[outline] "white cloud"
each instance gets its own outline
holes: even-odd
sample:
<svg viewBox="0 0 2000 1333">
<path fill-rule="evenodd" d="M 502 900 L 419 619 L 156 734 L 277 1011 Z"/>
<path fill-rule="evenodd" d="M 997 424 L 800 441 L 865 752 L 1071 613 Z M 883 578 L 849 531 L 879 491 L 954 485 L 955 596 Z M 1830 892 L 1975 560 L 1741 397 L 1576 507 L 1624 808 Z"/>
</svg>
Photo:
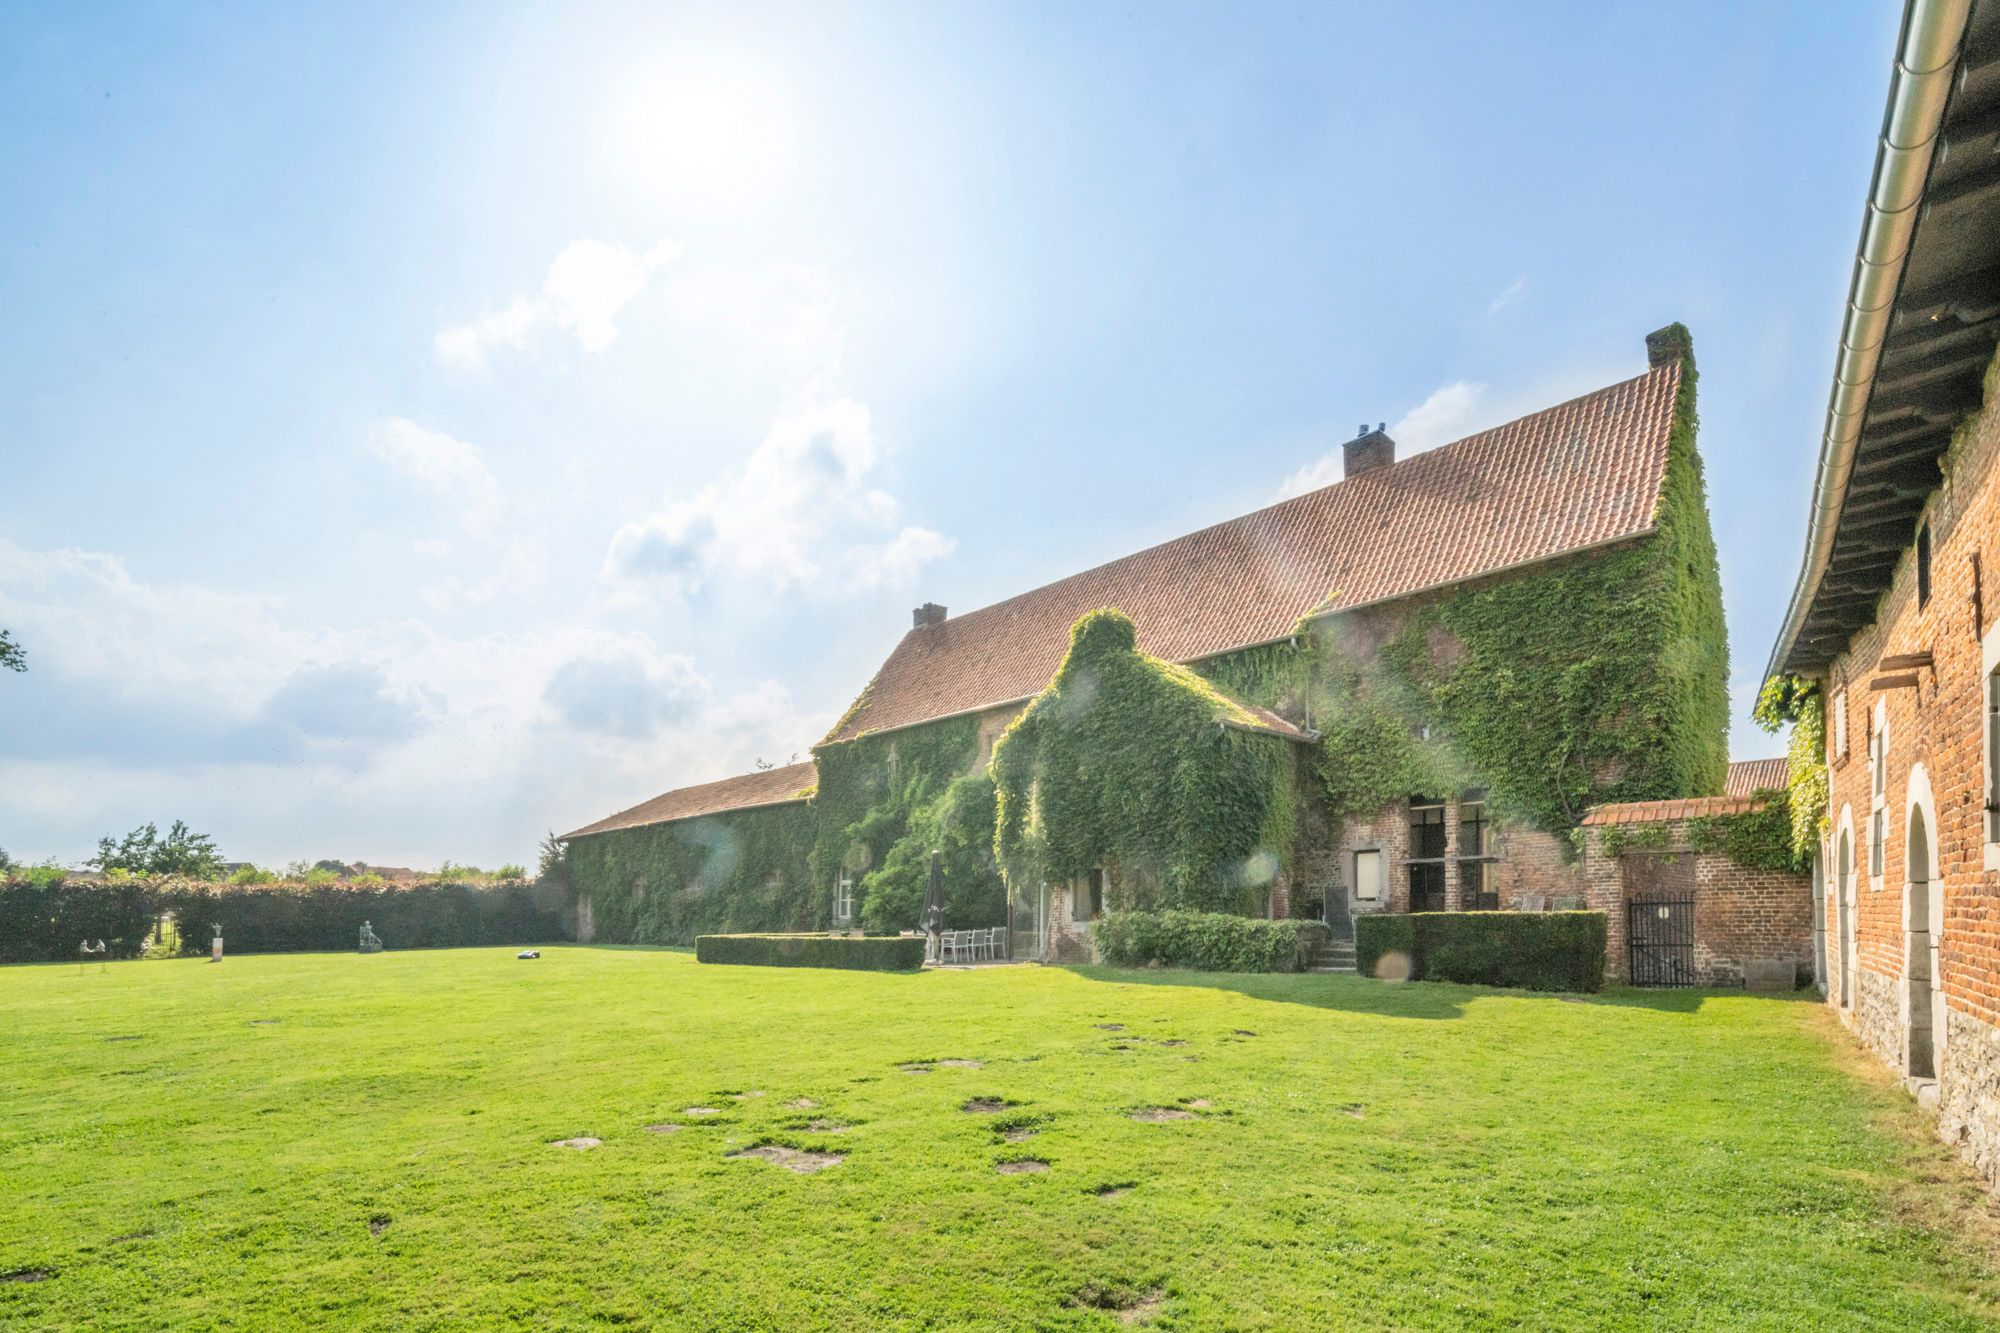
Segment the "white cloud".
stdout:
<svg viewBox="0 0 2000 1333">
<path fill-rule="evenodd" d="M 402 417 L 392 417 L 378 424 L 366 444 L 369 451 L 389 465 L 397 474 L 415 482 L 437 496 L 457 499 L 464 505 L 459 517 L 468 532 L 486 532 L 499 521 L 506 506 L 504 496 L 481 451 L 475 446 Z"/>
<path fill-rule="evenodd" d="M 466 578 L 455 572 L 420 590 L 428 605 L 440 609 L 462 601 L 485 603 L 504 593 L 538 587 L 545 576 L 548 554 L 531 506 L 504 490 L 477 446 L 399 416 L 378 423 L 366 447 L 398 474 L 453 505 L 459 526 L 473 541 L 464 556 L 480 562 L 484 573 Z M 411 544 L 415 555 L 441 560 L 452 553 L 452 545 L 441 539 L 418 539 Z"/>
<path fill-rule="evenodd" d="M 1455 381 L 1443 385 L 1392 425 L 1389 432 L 1396 443 L 1399 457 L 1424 451 L 1473 433 L 1488 385 L 1478 382 Z"/>
<path fill-rule="evenodd" d="M 1528 291 L 1529 279 L 1527 273 L 1518 276 L 1489 302 L 1487 309 L 1489 317 L 1497 314 L 1503 309 L 1519 300 Z"/>
<path fill-rule="evenodd" d="M 32 651 L 31 672 L 6 680 L 8 721 L 0 731 L 0 826 L 14 855 L 81 858 L 102 834 L 179 817 L 216 836 L 226 854 L 266 862 L 334 854 L 392 864 L 433 864 L 444 855 L 486 863 L 526 858 L 543 831 L 573 827 L 672 786 L 746 771 L 755 757 L 790 754 L 821 733 L 829 719 L 802 716 L 783 687 L 764 681 L 714 688 L 685 655 L 660 650 L 647 636 L 568 621 L 526 633 L 450 637 L 417 620 L 383 621 L 346 630 L 295 628 L 277 600 L 193 585 L 142 583 L 109 553 L 24 549 L 0 537 L 0 618 Z"/>
<path fill-rule="evenodd" d="M 1389 426 L 1388 433 L 1395 442 L 1398 459 L 1462 438 L 1479 430 L 1480 411 L 1488 388 L 1481 382 L 1453 381 L 1432 392 L 1425 400 Z M 1297 470 L 1283 481 L 1273 499 L 1284 500 L 1329 485 L 1342 478 L 1342 451 L 1337 447 Z"/>
<path fill-rule="evenodd" d="M 495 348 L 526 350 L 539 330 L 552 326 L 573 336 L 585 352 L 602 353 L 618 341 L 617 319 L 626 306 L 646 289 L 654 274 L 681 254 L 679 244 L 664 239 L 645 252 L 598 240 L 582 239 L 570 243 L 554 258 L 537 293 L 518 295 L 505 305 L 470 322 L 441 330 L 433 338 L 440 359 L 465 369 L 482 369 Z"/>
<path fill-rule="evenodd" d="M 850 589 L 902 585 L 926 564 L 951 552 L 953 541 L 927 528 L 905 527 L 893 532 L 898 508 L 894 498 L 870 483 L 879 460 L 868 408 L 850 398 L 814 402 L 780 415 L 740 471 L 687 497 L 667 500 L 660 509 L 616 530 L 600 571 L 605 582 L 625 588 L 644 588 L 673 598 L 688 595 L 719 574 L 739 576 L 777 588 L 820 583 L 831 571 Z"/>
</svg>

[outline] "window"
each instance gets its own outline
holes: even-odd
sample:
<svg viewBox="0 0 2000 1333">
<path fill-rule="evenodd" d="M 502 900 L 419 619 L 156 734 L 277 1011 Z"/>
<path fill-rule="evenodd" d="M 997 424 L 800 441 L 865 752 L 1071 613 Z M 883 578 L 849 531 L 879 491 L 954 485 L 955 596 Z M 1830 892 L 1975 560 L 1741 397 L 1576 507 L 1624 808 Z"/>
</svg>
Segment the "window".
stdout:
<svg viewBox="0 0 2000 1333">
<path fill-rule="evenodd" d="M 1870 834 L 1869 863 L 1871 877 L 1879 879 L 1885 874 L 1885 858 L 1884 845 L 1886 834 L 1886 810 L 1878 806 L 1871 815 Z"/>
<path fill-rule="evenodd" d="M 1470 911 L 1494 911 L 1500 908 L 1492 861 L 1495 852 L 1491 827 L 1487 819 L 1485 791 L 1475 790 L 1466 793 L 1460 800 L 1458 851 L 1462 909 Z"/>
<path fill-rule="evenodd" d="M 1412 796 L 1410 800 L 1410 844 L 1409 855 L 1411 859 L 1442 859 L 1445 854 L 1446 831 L 1445 826 L 1445 809 L 1442 801 L 1431 798 Z"/>
<path fill-rule="evenodd" d="M 1830 706 L 1832 735 L 1832 757 L 1836 759 L 1845 759 L 1848 755 L 1847 714 L 1847 694 L 1842 688 L 1833 695 Z"/>
<path fill-rule="evenodd" d="M 1931 534 L 1927 523 L 1920 526 L 1917 532 L 1915 548 L 1918 604 L 1920 609 L 1927 605 L 1931 595 L 1932 569 Z"/>
<path fill-rule="evenodd" d="M 1413 862 L 1409 864 L 1410 882 L 1410 912 L 1440 912 L 1446 910 L 1444 865 L 1440 862 Z"/>
<path fill-rule="evenodd" d="M 1104 891 L 1105 873 L 1102 868 L 1092 868 L 1073 890 L 1072 920 L 1080 922 L 1094 920 L 1102 916 L 1104 908 Z"/>
<path fill-rule="evenodd" d="M 1433 798 L 1414 796 L 1410 798 L 1409 878 L 1410 888 L 1410 910 L 1414 912 L 1446 910 L 1445 894 L 1446 812 L 1442 801 Z"/>
<path fill-rule="evenodd" d="M 1367 901 L 1380 901 L 1383 889 L 1383 858 L 1380 850 L 1369 849 L 1355 852 L 1355 895 L 1357 899 Z"/>
<path fill-rule="evenodd" d="M 842 872 L 837 879 L 834 893 L 833 918 L 835 925 L 848 924 L 853 918 L 853 880 L 850 874 Z"/>
<path fill-rule="evenodd" d="M 1869 739 L 1869 753 L 1871 793 L 1878 802 L 1884 798 L 1886 791 L 1886 755 L 1887 729 L 1886 700 L 1878 700 L 1873 713 Z"/>
</svg>

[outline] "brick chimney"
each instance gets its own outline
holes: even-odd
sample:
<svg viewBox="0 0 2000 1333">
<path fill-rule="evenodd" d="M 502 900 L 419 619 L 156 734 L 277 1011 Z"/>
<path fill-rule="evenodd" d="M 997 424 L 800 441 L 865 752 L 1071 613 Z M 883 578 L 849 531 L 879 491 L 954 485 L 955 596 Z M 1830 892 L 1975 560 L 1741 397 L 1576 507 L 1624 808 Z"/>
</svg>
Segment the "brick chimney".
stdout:
<svg viewBox="0 0 2000 1333">
<path fill-rule="evenodd" d="M 922 628 L 943 623 L 947 617 L 947 609 L 943 606 L 930 601 L 913 610 L 913 628 Z"/>
<path fill-rule="evenodd" d="M 1392 465 L 1395 461 L 1395 448 L 1393 439 L 1386 434 L 1384 422 L 1372 430 L 1362 423 L 1357 436 L 1343 445 L 1343 478 L 1352 478 L 1367 472 Z"/>
<path fill-rule="evenodd" d="M 1677 361 L 1687 350 L 1687 332 L 1681 325 L 1671 325 L 1646 335 L 1645 340 L 1649 368 L 1658 368 Z"/>
</svg>

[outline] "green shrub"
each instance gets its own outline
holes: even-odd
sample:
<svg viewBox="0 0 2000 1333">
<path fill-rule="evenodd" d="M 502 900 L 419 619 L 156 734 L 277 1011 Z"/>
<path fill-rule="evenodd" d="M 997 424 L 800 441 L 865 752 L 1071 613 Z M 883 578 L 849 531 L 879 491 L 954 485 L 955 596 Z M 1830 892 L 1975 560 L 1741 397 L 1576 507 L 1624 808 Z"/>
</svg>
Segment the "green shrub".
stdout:
<svg viewBox="0 0 2000 1333">
<path fill-rule="evenodd" d="M 1596 992 L 1603 987 L 1606 943 L 1606 918 L 1602 912 L 1448 912 L 1412 914 L 1369 914 L 1356 918 L 1357 964 L 1362 975 L 1374 975 L 1384 954 L 1400 953 L 1410 958 L 1410 979 L 1456 982 L 1538 990 Z"/>
<path fill-rule="evenodd" d="M 1308 966 L 1314 945 L 1331 937 L 1324 922 L 1303 920 L 1266 920 L 1221 913 L 1175 911 L 1159 912 L 1109 912 L 1092 927 L 1101 959 L 1112 966 L 1133 967 L 1154 965 L 1224 972 L 1298 972 Z"/>
<path fill-rule="evenodd" d="M 756 934 L 748 935 L 702 935 L 695 940 L 697 962 L 706 963 L 784 967 L 803 967 L 887 971 L 918 970 L 923 964 L 927 940 L 920 936 L 851 936 L 792 934 Z"/>
</svg>

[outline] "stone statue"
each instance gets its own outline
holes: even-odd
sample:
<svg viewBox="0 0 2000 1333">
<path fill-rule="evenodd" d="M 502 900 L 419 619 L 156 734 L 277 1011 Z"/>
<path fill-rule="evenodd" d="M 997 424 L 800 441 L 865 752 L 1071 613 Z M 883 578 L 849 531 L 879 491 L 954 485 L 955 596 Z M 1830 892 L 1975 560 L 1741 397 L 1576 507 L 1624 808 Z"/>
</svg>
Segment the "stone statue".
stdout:
<svg viewBox="0 0 2000 1333">
<path fill-rule="evenodd" d="M 364 954 L 380 952 L 383 947 L 383 941 L 374 933 L 370 922 L 364 921 L 360 927 L 359 936 L 359 951 Z"/>
</svg>

